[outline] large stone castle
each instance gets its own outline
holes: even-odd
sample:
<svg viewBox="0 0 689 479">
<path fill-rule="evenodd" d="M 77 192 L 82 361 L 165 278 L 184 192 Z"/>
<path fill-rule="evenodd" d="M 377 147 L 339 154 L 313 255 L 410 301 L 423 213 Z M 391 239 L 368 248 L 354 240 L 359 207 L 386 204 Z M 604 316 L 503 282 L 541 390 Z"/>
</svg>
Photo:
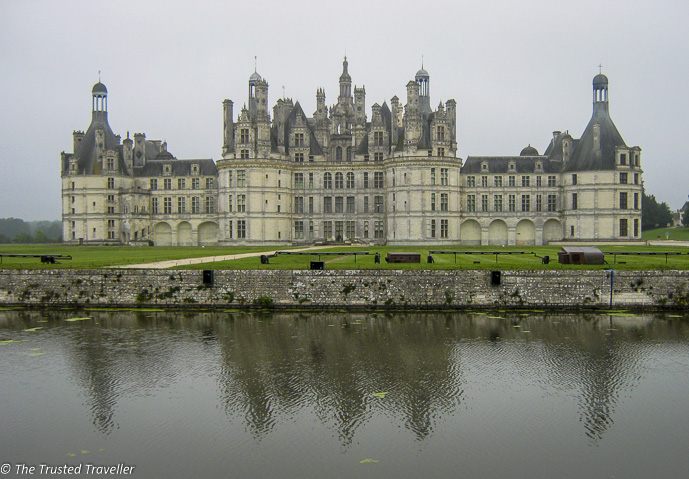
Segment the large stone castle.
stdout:
<svg viewBox="0 0 689 479">
<path fill-rule="evenodd" d="M 579 139 L 556 130 L 543 155 L 529 145 L 517 156 L 457 158 L 456 102 L 452 99 L 431 108 L 429 73 L 422 68 L 408 85 L 405 105 L 394 95 L 388 103 L 374 103 L 367 118 L 365 88 L 353 86 L 345 57 L 336 104 L 327 107 L 324 89 L 316 90 L 316 111 L 308 118 L 298 101 L 281 97 L 269 112 L 267 81 L 255 72 L 249 78 L 248 101 L 235 118 L 233 102 L 225 99 L 222 159 L 176 159 L 164 142 L 149 140 L 139 132 L 123 140 L 109 128 L 107 113 L 107 89 L 100 81 L 92 89 L 92 120 L 87 132 L 74 131 L 74 153 L 62 153 L 62 193 L 64 240 L 70 244 L 241 245 L 353 242 L 384 244 L 460 244 L 483 245 L 543 244 L 560 240 L 610 241 L 640 239 L 642 182 L 639 147 L 628 147 L 609 116 L 608 77 L 599 73 L 593 80 L 593 116 Z"/>
</svg>

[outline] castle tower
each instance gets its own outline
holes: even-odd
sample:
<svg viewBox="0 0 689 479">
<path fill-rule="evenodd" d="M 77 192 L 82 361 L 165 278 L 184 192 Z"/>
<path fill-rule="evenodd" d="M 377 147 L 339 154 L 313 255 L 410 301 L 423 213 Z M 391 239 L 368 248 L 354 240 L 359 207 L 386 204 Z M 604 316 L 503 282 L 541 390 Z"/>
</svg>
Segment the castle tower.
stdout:
<svg viewBox="0 0 689 479">
<path fill-rule="evenodd" d="M 425 115 L 429 114 L 432 112 L 430 104 L 430 77 L 427 71 L 423 67 L 416 73 L 415 80 L 419 85 L 419 100 L 421 113 Z"/>
<path fill-rule="evenodd" d="M 352 84 L 351 77 L 348 72 L 348 63 L 345 55 L 343 63 L 343 72 L 340 77 L 339 81 L 340 87 L 340 93 L 338 99 L 338 103 L 343 103 L 350 99 L 351 102 L 352 88 Z"/>
<path fill-rule="evenodd" d="M 92 87 L 92 121 L 100 120 L 101 121 L 107 122 L 107 89 L 105 85 L 99 81 L 99 82 Z"/>
</svg>

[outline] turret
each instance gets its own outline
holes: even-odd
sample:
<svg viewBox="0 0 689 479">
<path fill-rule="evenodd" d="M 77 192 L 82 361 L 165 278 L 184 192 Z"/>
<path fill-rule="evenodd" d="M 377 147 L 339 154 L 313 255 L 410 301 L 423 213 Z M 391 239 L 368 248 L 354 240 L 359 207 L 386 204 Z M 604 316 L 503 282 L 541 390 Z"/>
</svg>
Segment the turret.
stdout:
<svg viewBox="0 0 689 479">
<path fill-rule="evenodd" d="M 146 150 L 145 146 L 146 140 L 146 135 L 143 133 L 134 133 L 134 165 L 140 167 L 146 165 Z"/>
<path fill-rule="evenodd" d="M 105 85 L 99 81 L 99 82 L 92 87 L 92 122 L 101 121 L 107 123 L 107 89 Z"/>
<path fill-rule="evenodd" d="M 73 134 L 73 152 L 75 152 L 76 154 L 79 145 L 84 138 L 86 134 L 82 131 L 74 131 Z"/>
<path fill-rule="evenodd" d="M 234 134 L 233 111 L 233 103 L 230 99 L 223 100 L 223 118 L 224 122 L 223 131 L 223 155 L 234 151 Z"/>
<path fill-rule="evenodd" d="M 340 93 L 338 99 L 338 103 L 343 103 L 350 99 L 352 94 L 351 85 L 352 85 L 351 78 L 348 72 L 348 63 L 345 55 L 343 63 L 343 72 L 340 77 L 339 81 L 340 87 Z"/>
<path fill-rule="evenodd" d="M 127 132 L 127 136 L 123 143 L 123 157 L 128 170 L 131 171 L 133 164 L 133 156 L 134 158 L 133 149 L 133 141 L 129 137 L 129 132 Z"/>
<path fill-rule="evenodd" d="M 420 109 L 423 114 L 431 114 L 430 99 L 430 77 L 427 71 L 423 67 L 416 73 L 415 80 L 419 85 L 419 95 Z"/>
</svg>

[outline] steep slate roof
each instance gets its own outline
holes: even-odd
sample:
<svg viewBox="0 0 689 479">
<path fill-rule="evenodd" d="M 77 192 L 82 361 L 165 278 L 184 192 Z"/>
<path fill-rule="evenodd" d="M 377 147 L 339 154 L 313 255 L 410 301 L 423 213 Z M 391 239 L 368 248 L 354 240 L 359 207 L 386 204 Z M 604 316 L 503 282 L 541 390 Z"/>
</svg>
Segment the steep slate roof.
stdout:
<svg viewBox="0 0 689 479">
<path fill-rule="evenodd" d="M 560 168 L 559 162 L 550 160 L 544 156 L 535 156 L 531 157 L 523 156 L 507 156 L 503 157 L 468 157 L 461 169 L 462 174 L 479 174 L 484 173 L 519 174 L 534 173 L 536 170 L 535 166 L 538 160 L 542 163 L 544 174 L 550 174 L 559 172 Z M 488 171 L 482 170 L 481 165 L 484 161 L 488 163 Z M 510 161 L 515 163 L 515 169 L 511 170 L 509 168 Z"/>
<path fill-rule="evenodd" d="M 100 128 L 104 131 L 104 150 L 114 150 L 121 154 L 118 156 L 122 159 L 122 148 L 116 136 L 112 131 L 108 123 L 106 112 L 93 112 L 92 117 L 92 121 L 88 129 L 73 155 L 78 159 L 78 168 L 79 174 L 100 174 L 102 165 L 97 162 L 96 153 L 96 130 Z M 124 162 L 118 160 L 118 166 L 121 172 L 126 172 Z"/>
<path fill-rule="evenodd" d="M 565 171 L 610 170 L 615 169 L 615 146 L 627 146 L 609 115 L 607 102 L 594 103 L 594 114 L 573 151 L 570 159 L 565 166 Z M 594 126 L 597 122 L 600 128 L 600 150 L 594 150 Z"/>
<path fill-rule="evenodd" d="M 156 177 L 163 176 L 163 165 L 170 165 L 172 168 L 171 176 L 192 176 L 191 169 L 193 164 L 199 164 L 199 176 L 212 176 L 217 175 L 217 167 L 212 159 L 187 159 L 183 160 L 175 159 L 170 159 L 164 160 L 157 159 L 153 160 L 148 160 L 144 166 L 134 168 L 134 175 L 138 177 Z"/>
</svg>

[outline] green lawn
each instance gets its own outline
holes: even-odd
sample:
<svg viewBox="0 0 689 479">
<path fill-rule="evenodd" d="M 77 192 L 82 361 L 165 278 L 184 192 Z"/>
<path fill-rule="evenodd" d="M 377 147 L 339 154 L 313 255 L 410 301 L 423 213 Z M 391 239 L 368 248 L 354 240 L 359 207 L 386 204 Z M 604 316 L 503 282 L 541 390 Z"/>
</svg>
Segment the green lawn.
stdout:
<svg viewBox="0 0 689 479">
<path fill-rule="evenodd" d="M 601 250 L 613 252 L 636 251 L 652 252 L 673 251 L 683 252 L 681 256 L 669 256 L 666 264 L 666 256 L 617 256 L 615 265 L 613 255 L 606 255 L 607 265 L 578 266 L 574 265 L 560 265 L 557 261 L 558 246 L 432 246 L 385 246 L 351 247 L 335 246 L 315 252 L 365 251 L 372 254 L 363 256 L 322 256 L 319 260 L 326 261 L 326 269 L 386 269 L 407 270 L 454 269 L 486 269 L 515 270 L 538 269 L 604 269 L 613 267 L 622 270 L 689 269 L 689 248 L 665 246 L 610 246 L 600 245 Z M 2 258 L 1 269 L 46 269 L 69 268 L 81 269 L 117 267 L 122 265 L 154 262 L 168 260 L 290 249 L 285 247 L 109 247 L 46 245 L 0 245 L 0 254 L 54 254 L 71 255 L 73 259 L 63 261 L 55 265 L 43 265 L 38 258 Z M 261 264 L 258 256 L 231 261 L 208 263 L 174 268 L 182 269 L 308 269 L 311 261 L 319 261 L 318 256 L 281 255 L 270 259 L 270 264 Z M 422 262 L 418 264 L 385 263 L 387 252 L 410 251 L 420 253 Z M 526 254 L 497 255 L 491 254 L 458 254 L 433 254 L 435 262 L 431 264 L 426 262 L 430 250 L 486 252 L 525 252 Z M 550 256 L 550 264 L 544 265 L 538 256 Z M 376 251 L 382 256 L 380 265 L 373 262 Z"/>
<path fill-rule="evenodd" d="M 647 240 L 666 240 L 666 232 L 669 233 L 669 239 L 679 241 L 689 241 L 689 227 L 680 227 L 676 228 L 660 228 L 652 230 L 644 231 L 642 233 L 642 239 Z"/>
</svg>

